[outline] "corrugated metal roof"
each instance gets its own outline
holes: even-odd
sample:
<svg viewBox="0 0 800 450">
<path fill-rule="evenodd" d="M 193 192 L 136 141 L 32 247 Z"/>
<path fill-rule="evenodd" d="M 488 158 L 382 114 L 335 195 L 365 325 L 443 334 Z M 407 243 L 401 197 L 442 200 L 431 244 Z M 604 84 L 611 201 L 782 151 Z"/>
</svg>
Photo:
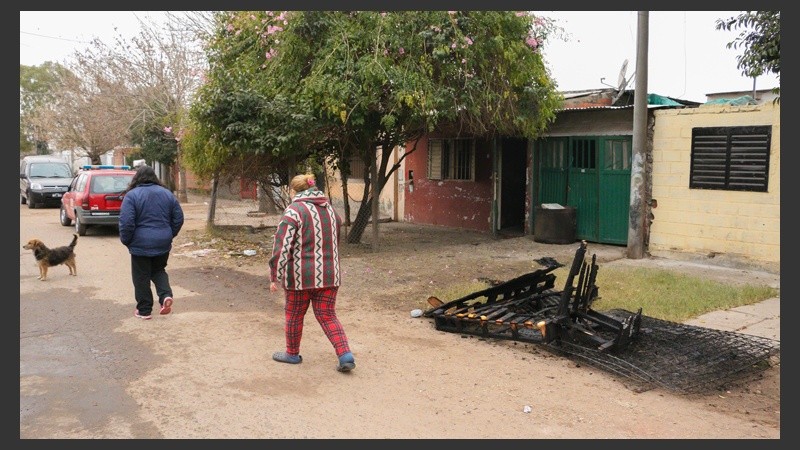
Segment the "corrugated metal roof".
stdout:
<svg viewBox="0 0 800 450">
<path fill-rule="evenodd" d="M 586 110 L 605 110 L 628 109 L 632 109 L 635 105 L 615 106 L 604 106 L 593 106 L 573 107 L 569 107 L 555 110 L 558 112 L 563 111 Z M 686 107 L 683 105 L 677 106 L 663 105 L 647 104 L 648 109 L 672 108 L 681 107 Z"/>
<path fill-rule="evenodd" d="M 606 91 L 604 90 L 589 90 L 587 91 L 566 91 L 561 93 L 564 98 L 567 99 L 575 98 L 601 93 Z"/>
</svg>

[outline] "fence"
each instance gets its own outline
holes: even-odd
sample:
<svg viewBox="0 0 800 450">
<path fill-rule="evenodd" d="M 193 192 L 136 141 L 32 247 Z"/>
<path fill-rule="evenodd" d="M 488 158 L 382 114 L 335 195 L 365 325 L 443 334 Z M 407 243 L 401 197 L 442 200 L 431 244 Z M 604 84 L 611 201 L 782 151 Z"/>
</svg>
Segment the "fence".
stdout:
<svg viewBox="0 0 800 450">
<path fill-rule="evenodd" d="M 282 212 L 282 206 L 278 206 L 267 200 L 254 183 L 237 179 L 222 181 L 217 185 L 216 197 L 212 202 L 211 192 L 204 189 L 194 189 L 191 194 L 191 202 L 205 203 L 209 209 L 213 206 L 212 223 L 217 226 L 248 226 L 258 228 L 276 226 Z M 345 218 L 345 211 L 341 185 L 329 185 L 325 190 L 340 217 Z M 389 221 L 393 219 L 393 206 L 391 202 L 387 202 L 385 193 L 381 194 L 379 221 Z M 362 202 L 353 199 L 353 195 L 349 194 L 350 220 L 354 221 Z M 352 183 L 351 189 L 360 195 L 363 183 Z M 276 191 L 273 195 L 280 197 L 281 193 Z"/>
</svg>

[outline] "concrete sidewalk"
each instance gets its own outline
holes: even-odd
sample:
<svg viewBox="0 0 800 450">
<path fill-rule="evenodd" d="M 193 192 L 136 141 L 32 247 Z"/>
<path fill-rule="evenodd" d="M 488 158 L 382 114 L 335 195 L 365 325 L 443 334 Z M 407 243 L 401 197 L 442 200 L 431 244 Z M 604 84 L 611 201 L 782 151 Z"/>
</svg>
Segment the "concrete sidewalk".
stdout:
<svg viewBox="0 0 800 450">
<path fill-rule="evenodd" d="M 684 323 L 691 325 L 758 336 L 780 341 L 780 297 L 770 298 L 756 304 L 737 307 L 726 310 L 714 311 L 689 320 Z M 678 260 L 655 257 L 637 260 L 622 259 L 613 261 L 613 264 L 679 269 L 695 275 L 709 278 L 725 283 L 735 282 L 756 285 L 766 285 L 780 290 L 780 274 L 754 269 L 722 266 L 705 262 Z"/>
<path fill-rule="evenodd" d="M 737 307 L 728 310 L 711 312 L 685 322 L 686 324 L 758 336 L 780 341 L 780 297 L 768 299 L 756 304 Z"/>
</svg>

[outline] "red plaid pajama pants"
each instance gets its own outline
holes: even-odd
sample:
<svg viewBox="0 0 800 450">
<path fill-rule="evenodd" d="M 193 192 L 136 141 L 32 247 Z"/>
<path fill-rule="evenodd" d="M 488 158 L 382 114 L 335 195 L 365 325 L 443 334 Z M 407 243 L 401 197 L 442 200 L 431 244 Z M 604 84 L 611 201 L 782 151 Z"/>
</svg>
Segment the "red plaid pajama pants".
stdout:
<svg viewBox="0 0 800 450">
<path fill-rule="evenodd" d="M 310 304 L 314 315 L 328 339 L 334 347 L 337 357 L 350 351 L 348 340 L 342 326 L 335 313 L 335 305 L 338 287 L 296 290 L 285 290 L 285 333 L 287 354 L 298 355 L 303 332 L 304 318 Z"/>
</svg>

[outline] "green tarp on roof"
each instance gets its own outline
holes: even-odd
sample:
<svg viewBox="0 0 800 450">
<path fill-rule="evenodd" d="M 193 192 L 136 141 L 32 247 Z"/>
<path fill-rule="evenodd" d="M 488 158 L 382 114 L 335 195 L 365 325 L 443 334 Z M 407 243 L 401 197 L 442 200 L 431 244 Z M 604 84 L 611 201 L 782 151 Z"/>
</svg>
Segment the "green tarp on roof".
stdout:
<svg viewBox="0 0 800 450">
<path fill-rule="evenodd" d="M 736 106 L 745 105 L 755 105 L 758 103 L 751 96 L 747 95 L 734 98 L 724 98 L 707 101 L 705 104 L 716 105 L 732 105 Z"/>
<path fill-rule="evenodd" d="M 647 99 L 647 105 L 657 105 L 678 106 L 683 106 L 682 104 L 671 99 L 667 97 L 656 94 L 648 94 Z"/>
</svg>

